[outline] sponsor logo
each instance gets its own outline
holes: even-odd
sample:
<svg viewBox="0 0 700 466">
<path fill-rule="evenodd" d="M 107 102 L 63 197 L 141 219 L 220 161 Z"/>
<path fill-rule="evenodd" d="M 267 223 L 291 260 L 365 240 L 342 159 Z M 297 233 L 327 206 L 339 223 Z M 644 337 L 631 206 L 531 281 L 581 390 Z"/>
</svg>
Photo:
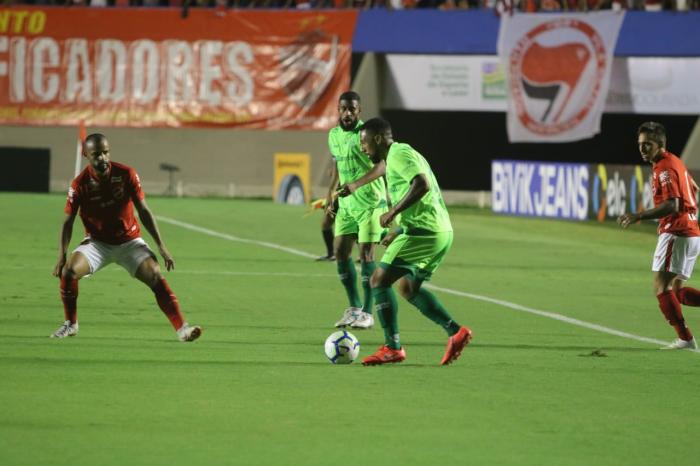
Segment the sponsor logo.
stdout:
<svg viewBox="0 0 700 466">
<path fill-rule="evenodd" d="M 482 98 L 487 99 L 497 99 L 499 100 L 506 99 L 507 95 L 505 73 L 502 65 L 497 62 L 484 62 L 481 69 L 482 77 Z"/>
<path fill-rule="evenodd" d="M 580 124 L 587 116 L 594 105 L 602 87 L 604 74 L 607 66 L 606 49 L 602 38 L 588 23 L 574 19 L 561 19 L 544 23 L 532 29 L 517 42 L 509 57 L 510 88 L 517 116 L 523 126 L 532 132 L 541 135 L 555 135 L 572 129 Z"/>
<path fill-rule="evenodd" d="M 588 193 L 589 171 L 587 164 L 553 164 L 526 162 L 493 161 L 492 166 L 492 208 L 494 212 L 507 214 L 584 220 L 588 217 Z"/>
</svg>

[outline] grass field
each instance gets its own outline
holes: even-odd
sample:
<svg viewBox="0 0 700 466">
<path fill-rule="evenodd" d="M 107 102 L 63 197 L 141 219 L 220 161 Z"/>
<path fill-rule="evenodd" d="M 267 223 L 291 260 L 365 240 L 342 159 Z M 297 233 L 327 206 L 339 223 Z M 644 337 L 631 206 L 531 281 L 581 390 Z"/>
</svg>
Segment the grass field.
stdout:
<svg viewBox="0 0 700 466">
<path fill-rule="evenodd" d="M 148 289 L 115 265 L 80 283 L 80 335 L 59 341 L 47 337 L 63 320 L 57 280 L 52 277 L 64 196 L 0 194 L 3 218 L 0 276 L 0 465 L 451 465 L 663 465 L 692 463 L 698 459 L 700 353 L 658 351 L 658 343 L 673 340 L 674 332 L 663 320 L 651 291 L 649 266 L 655 243 L 652 227 L 635 227 L 631 232 L 594 224 L 499 217 L 473 209 L 452 209 L 455 246 L 433 281 L 437 294 L 456 319 L 474 329 L 475 338 L 456 365 L 439 367 L 446 335 L 402 299 L 400 305 L 401 336 L 409 357 L 404 364 L 386 367 L 333 366 L 324 359 L 323 343 L 346 304 L 333 264 L 314 262 L 302 253 L 322 253 L 318 216 L 302 219 L 303 209 L 261 201 L 148 199 L 178 268 L 167 276 L 190 322 L 204 326 L 204 337 L 192 344 L 179 343 Z M 362 344 L 362 357 L 382 343 L 381 328 L 355 332 Z M 700 332 L 700 310 L 686 309 L 688 324 Z M 72 246 L 82 235 L 77 226 Z"/>
</svg>

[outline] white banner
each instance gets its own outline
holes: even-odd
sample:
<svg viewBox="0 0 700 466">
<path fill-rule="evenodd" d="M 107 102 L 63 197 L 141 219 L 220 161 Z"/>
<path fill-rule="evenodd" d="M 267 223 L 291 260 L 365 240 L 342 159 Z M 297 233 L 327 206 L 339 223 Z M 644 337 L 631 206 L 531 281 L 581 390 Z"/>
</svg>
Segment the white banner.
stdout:
<svg viewBox="0 0 700 466">
<path fill-rule="evenodd" d="M 660 114 L 685 114 L 695 115 L 700 114 L 700 58 L 664 58 L 630 57 L 615 59 L 605 108 L 605 112 Z"/>
<path fill-rule="evenodd" d="M 622 12 L 603 11 L 605 12 L 562 14 L 524 14 L 506 15 L 502 17 L 498 43 L 498 51 L 506 73 L 508 100 L 507 127 L 510 142 L 561 142 L 574 141 L 591 137 L 600 131 L 600 123 L 610 82 L 614 49 L 624 16 Z"/>
<path fill-rule="evenodd" d="M 390 55 L 386 56 L 389 73 L 384 82 L 384 95 L 383 108 L 405 110 L 430 111 L 490 111 L 505 112 L 507 108 L 506 84 L 504 68 L 496 55 Z M 700 88 L 697 84 L 700 79 L 700 57 L 668 58 L 646 57 L 616 57 L 614 61 L 605 108 L 606 113 L 672 114 L 700 115 Z"/>
</svg>

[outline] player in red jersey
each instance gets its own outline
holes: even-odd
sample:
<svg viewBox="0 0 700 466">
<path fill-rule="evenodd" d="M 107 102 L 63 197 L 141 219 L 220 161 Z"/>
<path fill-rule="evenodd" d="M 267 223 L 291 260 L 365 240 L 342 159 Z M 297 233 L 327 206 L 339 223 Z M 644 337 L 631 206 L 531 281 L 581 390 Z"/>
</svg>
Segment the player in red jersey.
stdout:
<svg viewBox="0 0 700 466">
<path fill-rule="evenodd" d="M 654 289 L 663 315 L 676 331 L 678 339 L 662 349 L 697 349 L 697 344 L 683 317 L 681 304 L 700 306 L 700 291 L 683 285 L 689 279 L 700 250 L 700 229 L 698 225 L 696 195 L 697 186 L 680 159 L 666 150 L 666 130 L 661 124 L 654 122 L 642 123 L 638 130 L 638 144 L 642 159 L 652 164 L 652 184 L 654 207 L 637 213 L 628 213 L 618 217 L 618 223 L 624 228 L 642 219 L 659 219 L 658 231 L 659 236 L 652 266 L 654 274 Z"/>
<path fill-rule="evenodd" d="M 173 258 L 163 242 L 153 215 L 146 204 L 138 176 L 133 169 L 125 165 L 110 161 L 110 150 L 107 138 L 101 134 L 90 134 L 84 144 L 84 155 L 90 163 L 73 181 L 69 190 L 65 210 L 66 216 L 62 225 L 57 262 L 53 272 L 54 276 L 60 277 L 60 290 L 64 307 L 65 321 L 50 337 L 63 338 L 76 335 L 79 329 L 77 314 L 78 280 L 89 274 L 93 274 L 110 263 L 115 262 L 123 267 L 133 276 L 151 288 L 162 311 L 170 321 L 181 341 L 193 341 L 202 334 L 201 327 L 188 325 L 181 314 L 177 298 L 162 275 L 155 255 L 140 235 L 140 228 L 133 211 L 135 206 L 143 225 L 157 244 L 167 270 L 173 270 L 175 266 Z M 78 212 L 85 227 L 86 237 L 66 261 L 66 253 L 71 239 L 74 221 Z"/>
</svg>

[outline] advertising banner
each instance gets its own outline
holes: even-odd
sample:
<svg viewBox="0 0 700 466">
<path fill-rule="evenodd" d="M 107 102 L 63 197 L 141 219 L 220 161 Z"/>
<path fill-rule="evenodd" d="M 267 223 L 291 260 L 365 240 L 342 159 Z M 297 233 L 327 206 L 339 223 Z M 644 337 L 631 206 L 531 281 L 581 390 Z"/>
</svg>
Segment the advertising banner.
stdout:
<svg viewBox="0 0 700 466">
<path fill-rule="evenodd" d="M 570 164 L 504 160 L 494 160 L 492 164 L 492 211 L 500 214 L 582 220 L 615 220 L 621 215 L 629 212 L 633 213 L 653 208 L 653 195 L 650 182 L 651 165 Z M 700 171 L 695 170 L 690 172 L 694 180 L 700 180 Z"/>
<path fill-rule="evenodd" d="M 75 125 L 82 120 L 89 126 L 162 127 L 230 127 L 276 129 L 328 129 L 337 121 L 337 98 L 350 84 L 350 49 L 357 12 L 352 10 L 308 12 L 192 9 L 184 19 L 178 9 L 28 8 L 0 9 L 0 124 Z"/>
<path fill-rule="evenodd" d="M 700 58 L 695 57 L 681 58 L 651 58 L 628 57 L 615 59 L 605 108 L 605 112 L 653 114 L 685 114 L 696 115 L 700 114 Z"/>
<path fill-rule="evenodd" d="M 513 142 L 561 142 L 574 141 L 591 137 L 600 131 L 600 123 L 608 90 L 612 67 L 613 53 L 624 15 L 619 12 L 606 11 L 578 14 L 527 14 L 503 15 L 498 42 L 498 49 L 506 74 L 508 97 L 507 125 L 509 140 Z"/>
<path fill-rule="evenodd" d="M 585 164 L 549 163 L 528 162 L 504 160 L 494 160 L 492 164 L 492 210 L 496 213 L 514 215 L 583 220 L 588 219 L 588 189 L 590 178 L 590 167 Z"/>
<path fill-rule="evenodd" d="M 386 55 L 388 75 L 384 82 L 384 108 L 423 111 L 492 111 L 505 112 L 507 108 L 505 70 L 497 56 L 489 55 L 462 56 L 439 55 Z M 700 57 L 671 58 L 638 57 L 618 57 L 614 59 L 609 89 L 604 109 L 606 113 L 673 114 L 700 114 L 700 87 L 696 84 L 700 76 Z"/>
<path fill-rule="evenodd" d="M 384 98 L 383 107 L 387 108 L 417 110 L 435 110 L 439 111 L 452 110 L 505 111 L 506 104 L 505 74 L 497 56 L 388 55 L 386 59 L 388 72 L 384 84 Z"/>
<path fill-rule="evenodd" d="M 311 156 L 307 153 L 274 153 L 273 180 L 273 198 L 276 202 L 300 205 L 307 203 L 310 199 L 310 167 Z"/>
</svg>

